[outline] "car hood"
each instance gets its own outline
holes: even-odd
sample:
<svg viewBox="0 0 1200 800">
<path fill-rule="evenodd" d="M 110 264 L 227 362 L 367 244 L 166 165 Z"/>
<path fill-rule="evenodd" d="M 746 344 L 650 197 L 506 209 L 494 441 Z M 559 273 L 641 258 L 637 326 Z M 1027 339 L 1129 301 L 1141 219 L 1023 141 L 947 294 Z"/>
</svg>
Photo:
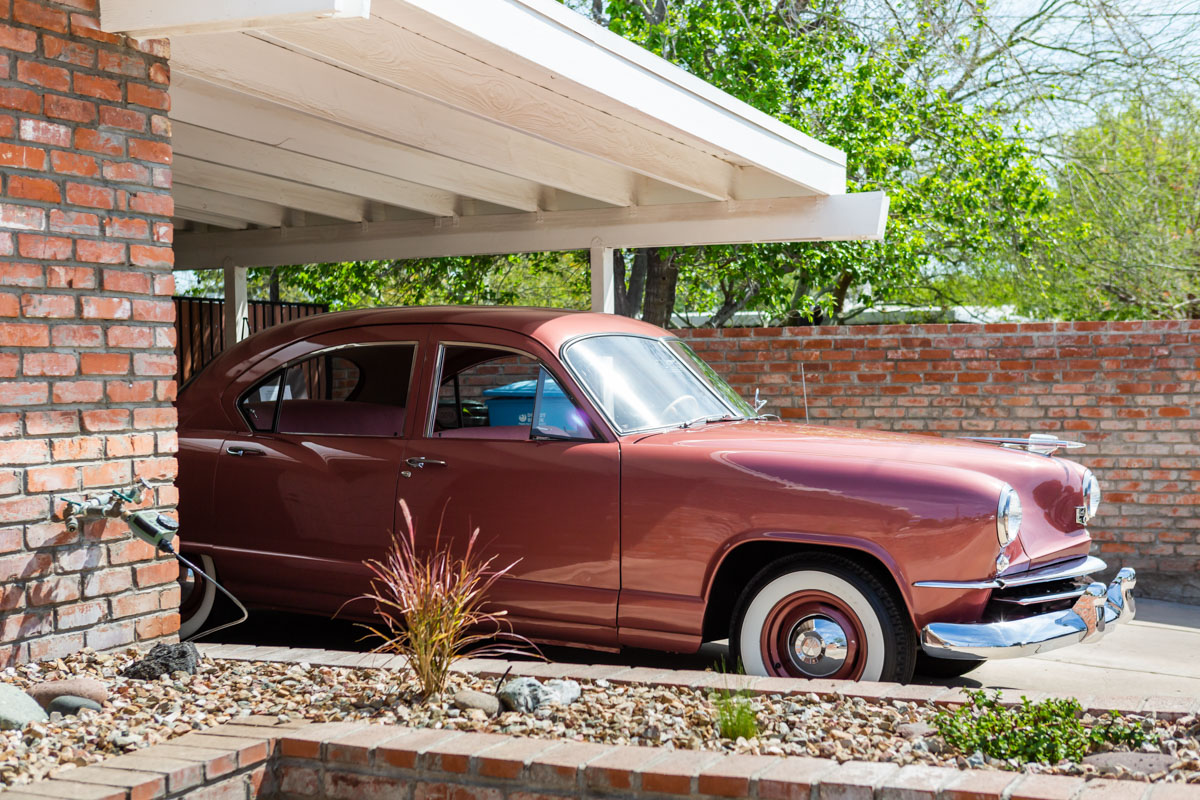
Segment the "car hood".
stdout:
<svg viewBox="0 0 1200 800">
<path fill-rule="evenodd" d="M 971 471 L 1007 482 L 1018 492 L 1025 513 L 1019 541 L 1030 566 L 1087 551 L 1088 533 L 1076 520 L 1075 508 L 1082 504 L 1083 467 L 1069 460 L 965 440 L 932 436 L 760 420 L 700 424 L 691 428 L 635 436 L 635 446 L 696 448 L 727 452 L 787 453 L 804 460 L 861 459 L 902 470 L 911 463 Z"/>
</svg>

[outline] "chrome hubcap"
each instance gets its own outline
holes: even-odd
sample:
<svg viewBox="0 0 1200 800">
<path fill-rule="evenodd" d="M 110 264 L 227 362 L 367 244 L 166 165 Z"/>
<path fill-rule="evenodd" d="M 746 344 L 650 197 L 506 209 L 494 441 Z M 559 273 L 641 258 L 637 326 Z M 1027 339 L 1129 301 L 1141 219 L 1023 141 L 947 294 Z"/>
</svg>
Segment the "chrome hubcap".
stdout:
<svg viewBox="0 0 1200 800">
<path fill-rule="evenodd" d="M 846 632 L 839 624 L 829 617 L 817 614 L 803 618 L 794 626 L 789 636 L 790 646 L 788 651 L 796 668 L 806 675 L 813 677 L 824 677 L 836 673 L 844 664 L 848 655 L 848 645 Z"/>
</svg>

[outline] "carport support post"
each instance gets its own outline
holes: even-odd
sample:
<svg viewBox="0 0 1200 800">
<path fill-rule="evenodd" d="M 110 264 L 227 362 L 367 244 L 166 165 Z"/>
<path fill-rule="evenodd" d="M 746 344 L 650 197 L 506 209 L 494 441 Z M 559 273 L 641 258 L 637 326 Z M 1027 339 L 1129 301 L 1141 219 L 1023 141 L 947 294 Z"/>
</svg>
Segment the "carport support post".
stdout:
<svg viewBox="0 0 1200 800">
<path fill-rule="evenodd" d="M 224 276 L 224 347 L 229 347 L 249 335 L 248 319 L 247 268 L 233 264 L 232 259 L 226 258 L 223 264 Z"/>
<path fill-rule="evenodd" d="M 615 296 L 614 273 L 613 248 L 604 246 L 603 240 L 596 238 L 592 240 L 590 251 L 591 279 L 591 308 L 593 312 L 615 313 Z"/>
</svg>

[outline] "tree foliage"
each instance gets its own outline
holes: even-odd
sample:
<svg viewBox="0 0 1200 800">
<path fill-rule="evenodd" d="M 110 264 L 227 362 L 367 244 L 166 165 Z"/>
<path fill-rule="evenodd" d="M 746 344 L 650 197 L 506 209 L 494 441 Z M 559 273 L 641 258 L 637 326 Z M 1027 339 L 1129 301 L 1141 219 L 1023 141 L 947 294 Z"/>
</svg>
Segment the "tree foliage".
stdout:
<svg viewBox="0 0 1200 800">
<path fill-rule="evenodd" d="M 674 262 L 680 279 L 679 306 L 713 311 L 711 322 L 718 325 L 741 308 L 758 308 L 789 319 L 841 319 L 863 307 L 913 294 L 934 270 L 961 270 L 1003 252 L 1005 258 L 1023 262 L 1062 232 L 1061 222 L 1053 213 L 1053 191 L 1017 128 L 986 107 L 968 108 L 936 81 L 914 80 L 935 41 L 927 25 L 871 39 L 838 2 L 780 3 L 763 0 L 661 0 L 652 7 L 641 0 L 595 0 L 589 10 L 614 31 L 658 53 L 761 110 L 847 153 L 847 191 L 887 191 L 891 201 L 886 241 L 879 243 L 846 242 L 693 248 L 662 254 Z"/>
<path fill-rule="evenodd" d="M 1064 163 L 1058 173 L 1059 205 L 1084 228 L 1084 236 L 1064 252 L 1066 267 L 1057 283 L 1062 289 L 1062 313 L 1093 318 L 1200 318 L 1200 105 L 1194 96 L 1175 93 L 1150 98 L 1134 97 L 1122 106 L 1102 110 L 1095 122 L 1066 136 Z"/>
<path fill-rule="evenodd" d="M 298 265 L 249 269 L 248 291 L 252 296 L 266 298 L 272 295 L 272 283 L 277 287 L 277 299 L 328 303 L 333 310 L 392 305 L 483 304 L 512 305 L 516 304 L 571 308 L 586 307 L 589 301 L 589 265 L 587 253 L 536 253 L 515 255 Z M 199 295 L 221 294 L 221 273 L 210 272 L 196 274 L 189 292 Z"/>
</svg>

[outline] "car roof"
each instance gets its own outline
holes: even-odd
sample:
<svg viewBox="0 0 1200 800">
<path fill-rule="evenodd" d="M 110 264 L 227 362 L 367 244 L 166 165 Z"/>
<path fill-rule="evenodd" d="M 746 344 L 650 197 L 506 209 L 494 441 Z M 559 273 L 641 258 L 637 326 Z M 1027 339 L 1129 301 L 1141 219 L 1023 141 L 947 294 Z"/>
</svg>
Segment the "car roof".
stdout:
<svg viewBox="0 0 1200 800">
<path fill-rule="evenodd" d="M 658 337 L 669 335 L 666 331 L 650 324 L 619 315 L 547 308 L 488 306 L 422 306 L 361 309 L 319 314 L 290 321 L 263 330 L 224 350 L 206 368 L 196 375 L 195 384 L 203 377 L 210 378 L 240 363 L 252 360 L 295 342 L 333 331 L 367 326 L 411 324 L 440 325 L 475 325 L 517 332 L 535 339 L 553 352 L 557 352 L 563 343 L 576 336 L 597 333 L 624 333 Z"/>
</svg>

